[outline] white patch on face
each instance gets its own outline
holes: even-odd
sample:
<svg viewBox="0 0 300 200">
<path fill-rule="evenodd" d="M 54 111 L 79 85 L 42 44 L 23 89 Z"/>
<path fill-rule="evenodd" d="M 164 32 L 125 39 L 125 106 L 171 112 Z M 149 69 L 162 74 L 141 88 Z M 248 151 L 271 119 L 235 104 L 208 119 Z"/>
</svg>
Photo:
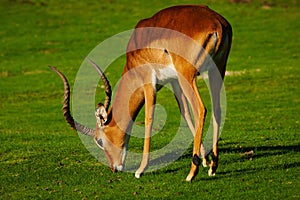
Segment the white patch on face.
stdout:
<svg viewBox="0 0 300 200">
<path fill-rule="evenodd" d="M 118 170 L 116 171 L 122 171 L 123 170 L 123 166 L 121 165 L 117 166 L 114 168 Z"/>
</svg>

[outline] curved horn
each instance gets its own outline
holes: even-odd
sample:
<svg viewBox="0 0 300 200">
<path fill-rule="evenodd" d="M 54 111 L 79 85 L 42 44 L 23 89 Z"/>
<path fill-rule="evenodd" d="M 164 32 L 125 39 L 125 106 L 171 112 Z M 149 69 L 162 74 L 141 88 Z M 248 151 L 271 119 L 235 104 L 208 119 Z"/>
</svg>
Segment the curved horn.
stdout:
<svg viewBox="0 0 300 200">
<path fill-rule="evenodd" d="M 101 78 L 103 82 L 104 83 L 106 96 L 104 104 L 105 109 L 107 112 L 111 101 L 111 97 L 112 93 L 110 84 L 107 78 L 104 73 L 96 63 L 94 63 L 91 59 L 87 58 L 86 58 L 97 71 Z"/>
<path fill-rule="evenodd" d="M 62 110 L 66 121 L 72 128 L 77 130 L 86 135 L 90 136 L 94 136 L 96 131 L 79 123 L 75 121 L 70 112 L 70 89 L 69 84 L 66 78 L 59 70 L 52 66 L 49 66 L 50 68 L 60 76 L 64 84 L 64 97 Z"/>
</svg>

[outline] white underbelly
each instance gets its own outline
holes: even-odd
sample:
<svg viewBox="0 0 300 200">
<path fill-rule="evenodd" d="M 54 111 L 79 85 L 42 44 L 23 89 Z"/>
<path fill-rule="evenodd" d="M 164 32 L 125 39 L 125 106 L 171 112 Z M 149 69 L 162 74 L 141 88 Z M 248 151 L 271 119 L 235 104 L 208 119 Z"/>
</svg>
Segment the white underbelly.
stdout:
<svg viewBox="0 0 300 200">
<path fill-rule="evenodd" d="M 173 80 L 178 78 L 177 72 L 173 64 L 170 64 L 170 65 L 154 69 L 153 68 L 152 79 L 152 83 L 154 87 L 157 85 L 164 85 Z"/>
</svg>

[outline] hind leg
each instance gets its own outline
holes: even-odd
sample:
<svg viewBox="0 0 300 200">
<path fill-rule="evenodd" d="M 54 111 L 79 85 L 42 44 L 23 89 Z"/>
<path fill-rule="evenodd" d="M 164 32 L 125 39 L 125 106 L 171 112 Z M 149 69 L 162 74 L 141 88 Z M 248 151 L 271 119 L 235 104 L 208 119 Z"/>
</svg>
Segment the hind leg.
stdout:
<svg viewBox="0 0 300 200">
<path fill-rule="evenodd" d="M 210 71 L 209 72 L 209 80 L 213 106 L 213 142 L 212 157 L 212 161 L 210 165 L 210 170 L 209 168 L 208 175 L 210 176 L 214 176 L 218 167 L 219 154 L 218 151 L 218 141 L 220 128 L 221 120 L 220 96 L 221 89 L 223 84 L 223 76 L 221 76 L 219 70 L 215 69 Z"/>
<path fill-rule="evenodd" d="M 172 84 L 172 86 L 176 100 L 177 100 L 178 106 L 182 115 L 185 119 L 191 132 L 192 132 L 193 136 L 195 136 L 195 128 L 192 119 L 190 111 L 187 100 L 178 82 L 179 81 L 174 81 L 170 84 Z M 201 143 L 200 152 L 202 159 L 202 164 L 204 167 L 208 167 L 210 163 L 208 156 L 206 153 L 205 146 L 204 148 L 202 141 Z"/>
<path fill-rule="evenodd" d="M 192 109 L 195 121 L 195 132 L 193 150 L 193 157 L 191 166 L 190 171 L 187 177 L 186 178 L 187 181 L 191 181 L 197 174 L 199 169 L 200 161 L 200 150 L 202 138 L 202 134 L 205 117 L 206 111 L 206 109 L 203 103 L 198 90 L 196 83 L 196 77 L 191 77 L 191 79 L 185 79 L 185 77 L 179 77 L 179 81 L 181 88 L 184 88 L 183 92 L 190 104 Z"/>
</svg>

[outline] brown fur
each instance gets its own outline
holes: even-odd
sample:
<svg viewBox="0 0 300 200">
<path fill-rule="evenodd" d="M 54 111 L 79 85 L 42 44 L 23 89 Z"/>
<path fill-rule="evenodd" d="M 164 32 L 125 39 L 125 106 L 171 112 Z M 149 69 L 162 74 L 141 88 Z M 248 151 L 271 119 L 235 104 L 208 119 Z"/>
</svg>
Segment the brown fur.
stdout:
<svg viewBox="0 0 300 200">
<path fill-rule="evenodd" d="M 187 5 L 167 8 L 160 11 L 150 18 L 142 20 L 138 23 L 128 44 L 126 56 L 126 62 L 120 83 L 111 107 L 108 111 L 110 101 L 111 89 L 107 79 L 104 74 L 96 64 L 90 61 L 98 72 L 105 85 L 107 96 L 104 104 L 99 104 L 96 111 L 97 124 L 95 132 L 73 120 L 69 108 L 70 89 L 66 77 L 55 68 L 51 67 L 63 80 L 65 88 L 65 97 L 63 109 L 66 120 L 70 125 L 83 133 L 94 137 L 96 144 L 103 149 L 112 170 L 122 170 L 127 146 L 126 133 L 130 133 L 134 121 L 141 108 L 145 104 L 145 137 L 143 151 L 143 157 L 139 168 L 135 175 L 138 179 L 147 166 L 149 159 L 151 135 L 156 97 L 156 93 L 165 83 L 170 82 L 174 90 L 181 113 L 186 120 L 191 131 L 194 135 L 193 159 L 191 164 L 191 168 L 186 180 L 190 181 L 194 178 L 198 171 L 200 161 L 199 157 L 201 152 L 204 166 L 209 163 L 205 154 L 205 150 L 201 144 L 203 127 L 206 113 L 206 109 L 202 101 L 196 85 L 196 77 L 201 71 L 208 70 L 208 74 L 213 102 L 213 114 L 214 134 L 212 156 L 212 161 L 210 165 L 209 175 L 214 175 L 218 166 L 218 138 L 220 123 L 220 92 L 226 69 L 226 64 L 231 45 L 232 31 L 230 24 L 220 15 L 205 6 L 193 5 Z M 207 62 L 210 57 L 218 68 L 207 68 Z M 194 123 L 192 122 L 187 102 L 189 102 L 194 116 Z"/>
<path fill-rule="evenodd" d="M 153 113 L 152 105 L 155 104 L 155 91 L 151 85 L 151 71 L 157 66 L 149 65 L 143 69 L 137 70 L 142 65 L 153 64 L 167 65 L 171 63 L 165 51 L 169 50 L 172 61 L 178 74 L 187 80 L 187 84 L 182 82 L 179 77 L 179 82 L 182 90 L 188 100 L 191 104 L 195 118 L 195 134 L 193 156 L 199 158 L 202 132 L 206 110 L 198 92 L 195 78 L 203 64 L 205 59 L 204 57 L 208 54 L 212 57 L 217 66 L 222 78 L 224 77 L 227 58 L 230 50 L 232 33 L 230 24 L 221 16 L 205 6 L 175 6 L 161 11 L 150 18 L 142 20 L 137 24 L 136 29 L 129 42 L 127 50 L 127 61 L 124 70 L 122 79 L 112 106 L 108 113 L 111 118 L 104 132 L 109 141 L 118 148 L 122 149 L 125 144 L 125 133 L 131 131 L 132 122 L 135 118 L 143 104 L 145 104 L 145 132 L 144 155 L 141 165 L 136 174 L 137 178 L 143 172 L 148 163 L 150 148 L 150 142 Z M 205 49 L 205 52 L 194 52 L 193 46 L 188 43 L 184 46 L 179 42 L 177 45 L 177 38 L 170 32 L 163 29 L 158 31 L 144 30 L 138 30 L 145 27 L 156 27 L 169 29 L 180 32 L 191 38 L 197 43 Z M 217 145 L 217 141 L 214 141 L 213 156 L 213 160 L 210 171 L 211 175 L 215 173 L 218 159 Z M 187 178 L 188 182 L 195 176 L 198 166 L 192 162 L 191 170 Z M 186 59 L 173 52 L 190 52 L 190 59 Z M 220 122 L 216 118 L 215 127 L 215 134 L 218 134 Z M 212 37 L 215 33 L 217 36 L 215 43 Z M 152 44 L 158 45 L 159 48 L 151 48 Z M 194 93 L 197 99 L 191 99 Z M 135 91 L 131 91 L 130 88 L 135 88 Z M 162 48 L 168 49 L 162 52 Z M 219 103 L 215 102 L 218 108 Z M 133 95 L 128 97 L 128 93 Z"/>
</svg>

